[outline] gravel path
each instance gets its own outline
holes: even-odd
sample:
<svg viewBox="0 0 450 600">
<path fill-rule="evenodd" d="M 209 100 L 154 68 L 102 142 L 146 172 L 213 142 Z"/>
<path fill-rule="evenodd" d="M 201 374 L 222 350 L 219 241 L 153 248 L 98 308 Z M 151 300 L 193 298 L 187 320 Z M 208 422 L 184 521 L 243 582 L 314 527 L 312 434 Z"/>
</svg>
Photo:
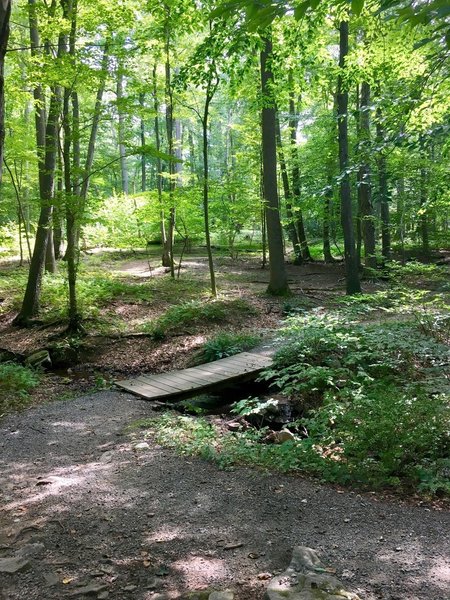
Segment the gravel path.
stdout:
<svg viewBox="0 0 450 600">
<path fill-rule="evenodd" d="M 101 392 L 70 401 L 53 402 L 0 421 L 1 461 L 0 565 L 9 556 L 24 561 L 23 569 L 15 573 L 0 573 L 0 599 L 5 600 L 57 600 L 70 597 L 146 600 L 188 598 L 191 591 L 206 589 L 234 589 L 236 600 L 262 599 L 268 576 L 285 569 L 294 545 L 307 545 L 317 550 L 325 563 L 333 567 L 346 586 L 366 600 L 447 600 L 450 596 L 449 539 L 450 514 L 428 508 L 378 500 L 377 496 L 338 491 L 300 478 L 274 475 L 243 469 L 220 471 L 213 465 L 196 459 L 175 456 L 171 451 L 152 445 L 137 449 L 135 440 L 126 433 L 127 424 L 152 414 L 148 403 L 119 392 Z"/>
</svg>

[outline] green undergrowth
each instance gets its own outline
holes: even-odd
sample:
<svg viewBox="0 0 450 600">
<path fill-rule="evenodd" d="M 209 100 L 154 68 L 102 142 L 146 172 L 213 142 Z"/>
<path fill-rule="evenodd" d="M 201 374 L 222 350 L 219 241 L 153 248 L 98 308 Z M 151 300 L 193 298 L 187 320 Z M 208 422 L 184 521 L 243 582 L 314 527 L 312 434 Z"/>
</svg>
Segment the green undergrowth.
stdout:
<svg viewBox="0 0 450 600">
<path fill-rule="evenodd" d="M 413 260 L 402 264 L 397 261 L 392 261 L 387 264 L 385 271 L 392 281 L 406 283 L 416 283 L 424 279 L 427 283 L 434 282 L 444 282 L 448 281 L 448 267 L 431 263 L 425 263 Z"/>
<path fill-rule="evenodd" d="M 193 362 L 195 364 L 199 364 L 211 362 L 249 350 L 257 345 L 261 341 L 261 337 L 257 335 L 249 333 L 220 333 L 203 344 Z"/>
<path fill-rule="evenodd" d="M 38 373 L 30 368 L 10 362 L 0 363 L 0 415 L 10 411 L 22 408 L 28 404 L 30 399 L 30 391 L 38 385 L 40 380 Z"/>
<path fill-rule="evenodd" d="M 108 264 L 101 265 L 97 257 L 91 257 L 86 263 L 80 266 L 77 285 L 77 294 L 79 310 L 85 319 L 98 319 L 103 308 L 116 301 L 126 304 L 146 304 L 172 302 L 174 297 L 183 298 L 188 301 L 202 298 L 207 295 L 208 287 L 203 281 L 173 280 L 168 277 L 151 277 L 143 279 L 130 277 L 112 269 L 108 272 Z M 64 265 L 60 263 L 58 274 L 44 274 L 42 285 L 40 318 L 45 321 L 66 317 L 68 300 L 68 283 Z M 0 314 L 20 309 L 27 280 L 28 269 L 24 267 L 0 271 L 0 297 L 4 298 L 0 305 Z"/>
<path fill-rule="evenodd" d="M 168 308 L 159 318 L 148 323 L 144 323 L 141 328 L 144 332 L 152 334 L 155 339 L 161 339 L 176 332 L 177 333 L 193 326 L 204 323 L 223 323 L 229 320 L 234 316 L 242 316 L 255 314 L 255 308 L 243 299 L 236 299 L 234 300 L 196 300 L 184 301 Z"/>
<path fill-rule="evenodd" d="M 365 325 L 349 322 L 345 315 L 312 313 L 288 318 L 282 332 L 284 343 L 275 357 L 273 366 L 262 375 L 271 385 L 287 397 L 297 416 L 289 426 L 295 438 L 280 445 L 263 443 L 268 432 L 266 427 L 229 432 L 215 420 L 167 413 L 152 421 L 151 429 L 158 442 L 176 448 L 181 454 L 191 454 L 213 460 L 224 468 L 239 464 L 251 465 L 286 472 L 308 473 L 325 481 L 371 489 L 387 488 L 439 496 L 450 495 L 450 384 L 448 376 L 450 317 L 446 314 L 431 314 L 428 319 Z M 278 401 L 268 398 L 250 399 L 236 403 L 235 412 L 246 415 L 249 411 L 259 415 Z"/>
<path fill-rule="evenodd" d="M 342 296 L 334 301 L 334 305 L 342 315 L 352 318 L 356 318 L 383 313 L 393 315 L 412 315 L 427 314 L 431 311 L 445 311 L 450 309 L 450 293 L 446 292 L 438 292 L 425 289 L 414 289 L 404 286 L 396 286 L 389 289 L 381 290 L 372 293 L 368 293 L 351 296 Z"/>
</svg>

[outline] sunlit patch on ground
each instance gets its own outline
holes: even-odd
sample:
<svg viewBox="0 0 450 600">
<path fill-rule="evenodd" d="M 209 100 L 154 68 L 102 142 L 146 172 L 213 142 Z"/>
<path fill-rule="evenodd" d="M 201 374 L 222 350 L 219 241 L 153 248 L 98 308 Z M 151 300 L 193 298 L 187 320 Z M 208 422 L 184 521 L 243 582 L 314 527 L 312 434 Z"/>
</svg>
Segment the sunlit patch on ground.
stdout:
<svg viewBox="0 0 450 600">
<path fill-rule="evenodd" d="M 175 562 L 171 565 L 183 574 L 184 579 L 187 588 L 192 590 L 199 589 L 212 583 L 221 581 L 231 575 L 224 560 L 202 556 L 194 555 Z"/>
<path fill-rule="evenodd" d="M 180 537 L 182 531 L 180 527 L 163 526 L 165 527 L 160 528 L 154 532 L 150 533 L 146 536 L 145 541 L 151 543 L 158 543 L 167 542 L 175 540 Z"/>
</svg>

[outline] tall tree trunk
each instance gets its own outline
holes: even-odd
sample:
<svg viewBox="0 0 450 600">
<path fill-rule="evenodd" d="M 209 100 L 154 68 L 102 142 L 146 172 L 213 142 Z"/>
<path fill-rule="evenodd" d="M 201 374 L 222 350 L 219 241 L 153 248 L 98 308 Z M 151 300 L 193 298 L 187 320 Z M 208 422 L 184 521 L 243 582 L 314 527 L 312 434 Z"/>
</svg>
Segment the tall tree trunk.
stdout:
<svg viewBox="0 0 450 600">
<path fill-rule="evenodd" d="M 363 174 L 360 164 L 356 177 L 357 185 L 357 204 L 356 227 L 356 251 L 358 268 L 361 268 L 362 238 L 362 212 L 361 205 L 362 201 L 361 197 L 360 188 L 362 184 Z M 363 147 L 363 143 L 361 139 L 361 123 L 360 100 L 360 88 L 358 83 L 356 86 L 356 132 L 357 136 L 356 155 L 359 155 L 358 149 Z"/>
<path fill-rule="evenodd" d="M 292 167 L 292 205 L 296 204 L 295 211 L 297 215 L 297 219 L 295 224 L 298 234 L 302 259 L 308 262 L 312 260 L 306 236 L 303 217 L 303 213 L 300 206 L 301 188 L 299 161 L 297 143 L 297 127 L 298 119 L 292 70 L 290 70 L 288 75 L 289 87 L 289 122 L 290 140 Z"/>
<path fill-rule="evenodd" d="M 202 123 L 203 151 L 203 205 L 204 215 L 205 235 L 211 286 L 211 292 L 214 298 L 217 296 L 217 291 L 215 277 L 214 266 L 211 245 L 209 217 L 209 179 L 208 146 L 208 128 L 209 108 L 218 84 L 218 79 L 217 82 L 208 82 L 206 93 Z"/>
<path fill-rule="evenodd" d="M 141 146 L 145 146 L 146 141 L 145 132 L 145 121 L 143 113 L 145 105 L 145 94 L 141 93 L 139 96 L 139 101 L 142 113 L 140 120 L 140 138 Z M 146 160 L 145 153 L 142 153 L 141 158 L 141 191 L 145 192 L 147 188 L 146 175 Z"/>
<path fill-rule="evenodd" d="M 41 206 L 33 254 L 31 261 L 25 294 L 20 311 L 14 320 L 14 324 L 21 326 L 27 325 L 29 321 L 39 310 L 39 303 L 43 268 L 45 263 L 46 253 L 53 208 L 54 196 L 54 184 L 56 167 L 58 136 L 58 124 L 61 105 L 61 93 L 59 87 L 52 87 L 51 92 L 48 119 L 45 127 L 45 110 L 42 104 L 36 105 L 36 131 L 38 155 L 39 181 Z M 39 43 L 34 0 L 29 0 L 30 13 L 30 37 L 32 52 L 36 53 Z M 63 36 L 59 36 L 57 57 L 60 57 L 64 49 L 64 43 Z M 34 96 L 43 102 L 44 97 L 42 89 L 38 86 L 35 90 Z M 45 137 L 41 136 L 45 130 Z"/>
<path fill-rule="evenodd" d="M 383 148 L 379 151 L 377 160 L 379 185 L 380 210 L 381 224 L 382 250 L 383 259 L 390 260 L 391 248 L 390 219 L 389 206 L 388 179 L 385 152 Z M 376 127 L 376 139 L 378 147 L 382 147 L 384 140 L 384 130 L 382 122 L 382 115 L 381 108 L 378 106 L 376 113 L 377 118 Z"/>
<path fill-rule="evenodd" d="M 77 287 L 78 251 L 78 243 L 77 234 L 80 218 L 80 210 L 82 205 L 80 179 L 79 174 L 81 170 L 80 128 L 80 115 L 78 94 L 76 90 L 66 87 L 64 93 L 63 119 L 64 139 L 63 153 L 65 190 L 67 251 L 66 251 L 69 297 L 68 317 L 69 321 L 67 329 L 69 333 L 76 334 L 84 331 L 81 325 L 81 316 L 78 310 Z M 64 15 L 71 23 L 71 29 L 69 39 L 69 53 L 71 60 L 75 61 L 75 51 L 77 20 L 77 0 L 62 0 Z"/>
<path fill-rule="evenodd" d="M 348 93 L 344 79 L 344 71 L 346 67 L 346 58 L 348 54 L 349 29 L 347 21 L 341 21 L 339 29 L 340 39 L 339 68 L 337 101 L 338 113 L 338 134 L 340 178 L 341 220 L 344 238 L 344 248 L 346 272 L 346 290 L 349 295 L 361 292 L 360 282 L 354 236 L 350 180 L 348 172 L 348 166 L 349 162 L 348 155 Z"/>
<path fill-rule="evenodd" d="M 57 270 L 55 251 L 54 239 L 53 222 L 53 218 L 54 206 L 53 209 L 48 230 L 48 237 L 46 250 L 45 263 L 45 271 L 48 273 L 55 274 Z"/>
<path fill-rule="evenodd" d="M 359 125 L 360 133 L 360 141 L 359 154 L 362 155 L 363 159 L 358 171 L 358 203 L 360 208 L 360 212 L 362 235 L 364 243 L 364 250 L 365 266 L 374 269 L 376 268 L 377 264 L 375 252 L 375 228 L 372 199 L 371 175 L 369 161 L 370 123 L 370 86 L 367 82 L 363 82 L 361 88 Z"/>
<path fill-rule="evenodd" d="M 124 145 L 125 137 L 125 118 L 123 108 L 123 101 L 124 97 L 123 92 L 123 88 L 124 76 L 122 63 L 120 61 L 118 65 L 116 93 L 118 113 L 118 130 L 119 152 L 120 158 L 121 180 L 122 191 L 125 195 L 129 195 L 129 180 L 128 175 L 125 143 Z"/>
<path fill-rule="evenodd" d="M 59 260 L 61 258 L 62 236 L 63 238 L 62 225 L 62 212 L 61 208 L 63 204 L 63 183 L 62 172 L 63 168 L 62 163 L 61 149 L 59 144 L 58 149 L 58 155 L 57 159 L 58 163 L 57 169 L 56 196 L 56 200 L 53 212 L 53 239 L 55 260 Z"/>
<path fill-rule="evenodd" d="M 0 0 L 0 184 L 2 179 L 3 158 L 5 135 L 5 120 L 4 75 L 4 65 L 9 35 L 9 25 L 11 10 L 11 0 Z"/>
<path fill-rule="evenodd" d="M 280 219 L 277 180 L 276 133 L 276 113 L 275 104 L 272 96 L 273 92 L 273 74 L 269 63 L 272 57 L 272 49 L 271 32 L 267 31 L 264 40 L 264 47 L 260 55 L 261 77 L 261 86 L 263 102 L 262 115 L 262 147 L 263 183 L 269 254 L 269 280 L 268 293 L 275 295 L 284 295 L 289 293 L 286 270 L 284 261 L 282 231 Z"/>
<path fill-rule="evenodd" d="M 294 264 L 299 265 L 303 263 L 300 243 L 295 223 L 292 207 L 292 196 L 289 183 L 289 179 L 287 169 L 284 153 L 282 145 L 281 130 L 278 115 L 276 115 L 276 132 L 278 151 L 279 160 L 283 186 L 286 208 L 286 212 L 288 220 L 287 228 L 289 238 L 293 248 L 294 256 Z"/>
<path fill-rule="evenodd" d="M 263 164 L 262 149 L 261 147 L 260 162 L 260 169 L 259 192 L 261 208 L 260 213 L 261 230 L 262 246 L 262 259 L 261 268 L 265 269 L 267 265 L 267 230 L 266 215 L 264 193 L 263 168 Z"/>
<path fill-rule="evenodd" d="M 46 133 L 46 140 L 43 185 L 41 193 L 41 207 L 33 254 L 24 298 L 21 309 L 14 321 L 16 325 L 26 325 L 30 318 L 36 315 L 39 309 L 39 302 L 43 267 L 45 261 L 49 230 L 51 223 L 54 195 L 54 179 L 56 163 L 58 124 L 60 109 L 60 90 L 56 88 L 52 90 Z"/>
<path fill-rule="evenodd" d="M 168 154 L 173 155 L 174 147 L 174 130 L 173 107 L 173 94 L 171 78 L 170 49 L 170 27 L 169 23 L 171 15 L 171 11 L 169 5 L 165 5 L 167 16 L 165 31 L 165 91 L 166 113 L 166 130 L 167 136 Z M 175 189 L 175 170 L 173 161 L 169 161 L 168 167 L 169 175 L 169 201 L 170 205 L 169 210 L 168 244 L 170 265 L 170 273 L 172 278 L 175 278 L 174 255 L 174 248 L 175 220 L 176 217 L 174 193 Z"/>
<path fill-rule="evenodd" d="M 325 263 L 333 263 L 334 259 L 331 252 L 330 235 L 330 229 L 331 205 L 333 198 L 333 187 L 332 182 L 333 180 L 331 172 L 328 177 L 328 184 L 324 199 L 323 229 L 323 251 Z"/>
<path fill-rule="evenodd" d="M 165 214 L 162 195 L 162 162 L 158 155 L 156 159 L 156 182 L 160 212 L 160 229 L 162 249 L 162 266 L 166 267 L 170 267 L 171 263 L 169 242 L 167 238 L 165 220 Z M 153 96 L 155 116 L 154 121 L 155 140 L 156 150 L 159 152 L 161 148 L 160 125 L 159 120 L 159 107 L 157 83 L 157 65 L 155 61 L 153 69 Z"/>
<path fill-rule="evenodd" d="M 428 180 L 426 167 L 422 166 L 420 170 L 420 219 L 419 217 L 422 249 L 424 255 L 428 255 L 430 251 L 429 240 L 429 232 L 427 208 L 427 186 Z"/>
<path fill-rule="evenodd" d="M 95 152 L 95 148 L 102 107 L 102 103 L 108 72 L 108 67 L 110 52 L 110 40 L 106 38 L 105 42 L 100 71 L 101 77 L 96 96 L 92 123 L 83 174 L 83 178 L 80 187 L 80 196 L 81 200 L 79 209 L 80 215 L 84 214 L 84 210 L 90 183 L 90 178 Z M 79 230 L 77 233 L 77 240 L 79 237 Z"/>
<path fill-rule="evenodd" d="M 196 159 L 195 152 L 194 137 L 191 129 L 189 127 L 188 131 L 188 135 L 189 155 L 190 170 L 191 174 L 196 181 L 200 180 L 199 172 Z"/>
</svg>

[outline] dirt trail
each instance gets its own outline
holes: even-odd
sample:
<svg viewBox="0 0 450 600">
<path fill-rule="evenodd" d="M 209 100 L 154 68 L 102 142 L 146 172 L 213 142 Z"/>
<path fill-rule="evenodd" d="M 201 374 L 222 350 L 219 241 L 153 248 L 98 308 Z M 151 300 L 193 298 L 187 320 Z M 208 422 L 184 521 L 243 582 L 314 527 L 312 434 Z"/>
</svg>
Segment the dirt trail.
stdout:
<svg viewBox="0 0 450 600">
<path fill-rule="evenodd" d="M 70 401 L 56 402 L 5 418 L 0 422 L 1 474 L 0 558 L 11 557 L 31 544 L 35 544 L 27 569 L 13 574 L 0 573 L 0 599 L 5 600 L 59 600 L 66 597 L 83 597 L 84 592 L 95 598 L 146 600 L 187 598 L 192 590 L 233 588 L 236 600 L 262 599 L 266 574 L 279 572 L 288 564 L 292 547 L 301 544 L 317 549 L 325 563 L 333 566 L 348 589 L 357 592 L 366 600 L 444 600 L 450 596 L 449 536 L 450 514 L 421 506 L 377 500 L 377 496 L 345 492 L 297 478 L 240 469 L 225 472 L 206 462 L 176 456 L 170 451 L 151 444 L 139 449 L 125 430 L 129 423 L 152 414 L 148 403 L 119 392 L 101 392 Z"/>
</svg>

